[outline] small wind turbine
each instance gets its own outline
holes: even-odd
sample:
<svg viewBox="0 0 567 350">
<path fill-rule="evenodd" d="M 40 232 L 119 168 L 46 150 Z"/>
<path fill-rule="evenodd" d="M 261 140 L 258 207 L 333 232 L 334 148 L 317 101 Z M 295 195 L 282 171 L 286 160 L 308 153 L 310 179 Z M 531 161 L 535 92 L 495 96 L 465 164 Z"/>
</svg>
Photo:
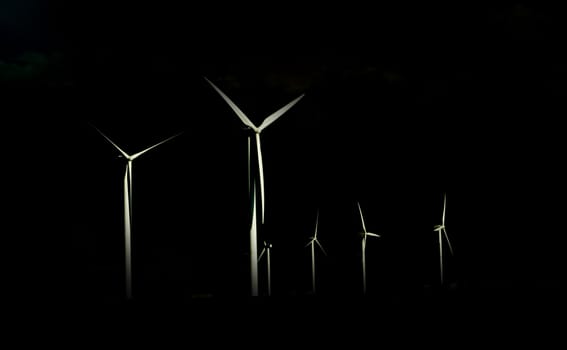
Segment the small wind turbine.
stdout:
<svg viewBox="0 0 567 350">
<path fill-rule="evenodd" d="M 107 140 L 116 148 L 127 161 L 125 172 L 123 185 L 124 197 L 124 219 L 125 241 L 125 266 L 126 288 L 126 295 L 128 299 L 132 299 L 132 269 L 131 246 L 131 234 L 132 212 L 132 175 L 133 161 L 140 156 L 154 148 L 180 135 L 182 133 L 179 133 L 141 151 L 132 155 L 128 154 L 97 128 L 92 126 Z"/>
<path fill-rule="evenodd" d="M 256 127 L 251 121 L 230 98 L 226 95 L 213 83 L 205 77 L 205 79 L 225 101 L 237 115 L 245 126 L 254 131 L 256 144 L 258 169 L 257 179 L 260 187 L 261 224 L 264 223 L 265 204 L 264 185 L 264 176 L 260 137 L 261 132 L 279 118 L 299 101 L 304 95 L 304 93 L 264 119 L 260 126 Z M 252 248 L 253 242 L 256 242 L 257 228 L 256 223 L 252 223 L 250 233 L 251 249 L 250 253 L 251 287 L 251 293 L 254 297 L 258 295 L 257 265 L 257 248 Z M 251 153 L 250 136 L 248 136 L 247 151 L 248 177 L 248 190 L 256 191 L 255 186 L 250 186 L 252 173 L 251 169 L 250 154 Z M 256 207 L 254 199 L 252 206 L 252 220 L 256 220 Z M 255 193 L 249 194 L 256 199 Z"/>
<path fill-rule="evenodd" d="M 316 286 L 315 259 L 315 244 L 317 244 L 323 253 L 323 254 L 327 255 L 326 251 L 318 240 L 317 238 L 318 226 L 319 210 L 317 210 L 316 222 L 314 235 L 311 237 L 309 237 L 310 240 L 305 247 L 311 246 L 311 266 L 312 288 L 312 293 L 315 294 L 316 292 Z"/>
<path fill-rule="evenodd" d="M 363 216 L 359 202 L 357 202 L 362 224 L 363 232 L 361 232 L 362 240 L 362 264 L 363 286 L 363 294 L 366 294 L 366 257 L 365 259 L 366 253 L 366 242 L 367 236 L 377 237 L 380 238 L 381 236 L 377 234 L 373 233 L 367 232 Z"/>
<path fill-rule="evenodd" d="M 446 199 L 446 193 L 444 193 L 444 202 L 442 218 L 440 225 L 434 225 L 434 232 L 438 232 L 439 255 L 440 271 L 440 279 L 441 285 L 443 285 L 444 279 L 443 256 L 443 243 L 442 236 L 444 236 L 450 251 L 451 255 L 453 255 L 453 249 L 446 231 L 445 226 Z"/>
<path fill-rule="evenodd" d="M 261 252 L 259 256 L 258 261 L 260 261 L 264 255 L 265 254 L 266 254 L 267 264 L 267 286 L 268 296 L 271 296 L 271 258 L 270 253 L 272 246 L 272 244 L 266 241 L 263 241 L 264 247 Z"/>
</svg>

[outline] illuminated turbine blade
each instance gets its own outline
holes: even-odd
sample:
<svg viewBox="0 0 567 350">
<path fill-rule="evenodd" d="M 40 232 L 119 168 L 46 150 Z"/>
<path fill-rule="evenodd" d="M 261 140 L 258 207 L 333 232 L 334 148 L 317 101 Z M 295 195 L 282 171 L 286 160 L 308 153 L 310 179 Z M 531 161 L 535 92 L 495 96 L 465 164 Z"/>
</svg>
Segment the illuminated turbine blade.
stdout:
<svg viewBox="0 0 567 350">
<path fill-rule="evenodd" d="M 365 233 L 366 233 L 366 229 L 363 216 L 359 202 L 357 202 L 358 207 L 361 219 L 364 232 Z"/>
<path fill-rule="evenodd" d="M 250 146 L 250 136 L 248 136 L 247 139 L 247 166 L 248 166 L 247 170 L 247 174 L 248 192 L 250 196 L 250 186 L 251 176 L 251 172 L 250 165 L 251 167 L 250 160 L 250 155 L 251 151 Z"/>
<path fill-rule="evenodd" d="M 219 94 L 232 109 L 237 115 L 245 125 L 251 128 L 255 131 L 259 130 L 258 129 L 250 120 L 239 108 L 236 104 L 233 103 L 231 99 L 227 96 L 214 84 L 208 79 L 205 76 L 205 79 Z"/>
<path fill-rule="evenodd" d="M 129 159 L 127 164 L 128 172 L 128 179 L 129 195 L 128 193 L 129 199 L 130 214 L 130 218 L 131 220 L 132 212 L 132 192 L 133 194 L 132 185 L 132 175 L 133 171 L 132 170 L 133 166 L 133 162 L 130 160 Z"/>
<path fill-rule="evenodd" d="M 125 273 L 126 295 L 129 300 L 132 296 L 132 281 L 131 258 L 131 223 L 130 210 L 128 175 L 128 165 L 124 175 L 124 184 L 123 188 L 124 194 L 124 219 L 125 237 L 124 235 L 125 243 Z"/>
<path fill-rule="evenodd" d="M 366 235 L 380 238 L 381 237 L 380 235 L 368 232 L 366 232 Z"/>
<path fill-rule="evenodd" d="M 448 245 L 451 255 L 453 255 L 453 249 L 447 233 L 444 227 L 443 228 L 442 230 Z"/>
<path fill-rule="evenodd" d="M 366 261 L 365 257 L 366 243 L 366 235 L 364 235 L 362 241 L 362 268 L 363 288 L 363 294 L 366 294 Z"/>
<path fill-rule="evenodd" d="M 446 203 L 446 194 L 444 194 L 444 205 L 443 209 L 442 222 L 443 227 L 445 224 L 445 219 Z"/>
<path fill-rule="evenodd" d="M 312 291 L 314 295 L 316 292 L 316 278 L 315 259 L 315 248 L 313 244 L 314 240 L 314 239 L 310 242 L 311 244 L 311 265 L 312 285 Z"/>
<path fill-rule="evenodd" d="M 266 248 L 264 247 L 261 252 L 258 258 L 258 260 L 259 262 L 262 258 L 266 250 Z"/>
<path fill-rule="evenodd" d="M 267 127 L 271 124 L 286 112 L 297 103 L 300 99 L 304 97 L 304 93 L 302 95 L 298 97 L 266 118 L 261 124 L 258 128 L 259 131 L 261 131 Z"/>
<path fill-rule="evenodd" d="M 271 296 L 271 269 L 270 246 L 269 244 L 266 248 L 267 254 L 267 280 L 268 296 Z"/>
<path fill-rule="evenodd" d="M 312 244 L 313 244 L 314 240 L 313 237 L 310 237 L 310 238 L 309 242 L 304 246 L 307 247 Z"/>
<path fill-rule="evenodd" d="M 439 230 L 438 233 L 439 253 L 440 274 L 440 280 L 442 285 L 444 280 L 443 258 L 443 254 L 442 235 L 441 230 Z"/>
<path fill-rule="evenodd" d="M 97 128 L 93 125 L 94 128 L 107 140 L 123 155 L 126 159 L 129 159 L 131 157 L 124 151 L 108 137 Z"/>
<path fill-rule="evenodd" d="M 319 210 L 318 208 L 316 218 L 316 223 L 314 237 L 313 237 L 316 241 L 317 236 L 318 226 Z"/>
<path fill-rule="evenodd" d="M 325 250 L 318 240 L 315 240 L 315 241 L 325 255 L 326 257 L 327 255 L 327 254 Z"/>
<path fill-rule="evenodd" d="M 168 141 L 169 141 L 183 133 L 184 132 L 181 132 L 168 138 L 152 146 L 147 148 L 144 150 L 133 155 L 132 155 L 131 159 L 133 160 L 152 149 Z"/>
<path fill-rule="evenodd" d="M 261 207 L 261 219 L 262 225 L 264 222 L 265 201 L 264 188 L 264 181 L 263 164 L 261 148 L 260 135 L 259 133 L 256 133 L 257 152 L 258 158 L 259 175 L 260 185 Z"/>
</svg>

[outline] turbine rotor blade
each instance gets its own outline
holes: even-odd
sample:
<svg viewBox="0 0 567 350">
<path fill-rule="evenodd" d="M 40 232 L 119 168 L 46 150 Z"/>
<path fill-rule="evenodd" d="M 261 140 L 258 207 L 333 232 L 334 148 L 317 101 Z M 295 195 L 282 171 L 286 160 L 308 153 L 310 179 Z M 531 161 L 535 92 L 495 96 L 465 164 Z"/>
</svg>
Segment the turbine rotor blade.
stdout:
<svg viewBox="0 0 567 350">
<path fill-rule="evenodd" d="M 363 216 L 359 202 L 357 202 L 358 207 L 361 219 L 362 225 L 364 232 L 364 233 L 368 232 L 366 230 L 364 219 Z"/>
<path fill-rule="evenodd" d="M 252 218 L 251 229 L 255 229 L 256 227 L 256 187 L 255 183 L 253 183 L 252 196 Z"/>
<path fill-rule="evenodd" d="M 128 196 L 129 196 L 130 206 L 130 216 L 132 216 L 132 192 L 133 194 L 132 185 L 132 177 L 133 169 L 132 171 L 133 165 L 133 163 L 130 159 L 127 164 L 128 172 L 129 193 Z"/>
<path fill-rule="evenodd" d="M 213 83 L 208 79 L 204 76 L 205 79 L 217 92 L 233 110 L 245 125 L 251 128 L 255 131 L 256 131 L 257 133 L 258 129 L 250 120 L 230 98 L 226 95 Z"/>
<path fill-rule="evenodd" d="M 266 250 L 266 248 L 264 247 L 261 252 L 258 258 L 258 260 L 259 262 L 262 258 Z"/>
<path fill-rule="evenodd" d="M 264 120 L 258 128 L 259 131 L 262 131 L 280 117 L 292 107 L 301 99 L 304 97 L 304 93 L 298 97 L 287 104 L 283 107 L 266 118 Z"/>
<path fill-rule="evenodd" d="M 324 254 L 326 257 L 327 255 L 327 254 L 325 250 L 321 244 L 318 240 L 314 240 L 317 244 Z"/>
<path fill-rule="evenodd" d="M 131 261 L 132 263 L 131 254 L 131 211 L 128 186 L 128 164 L 125 170 L 123 185 L 124 195 L 124 208 L 125 250 L 125 261 L 126 295 L 129 300 L 132 295 L 132 276 Z"/>
<path fill-rule="evenodd" d="M 450 253 L 452 254 L 450 255 L 454 255 L 453 253 L 453 249 L 447 233 L 445 229 L 443 228 L 442 230 L 448 245 Z"/>
<path fill-rule="evenodd" d="M 247 139 L 247 172 L 248 188 L 248 192 L 250 196 L 251 186 L 251 165 L 250 160 L 251 146 L 250 141 L 251 143 L 250 136 L 248 136 Z"/>
<path fill-rule="evenodd" d="M 126 159 L 129 159 L 131 157 L 124 151 L 108 137 L 103 133 L 98 128 L 91 124 L 100 134 L 116 148 Z"/>
<path fill-rule="evenodd" d="M 380 238 L 381 236 L 377 234 L 368 232 L 366 232 L 366 235 Z"/>
<path fill-rule="evenodd" d="M 264 184 L 263 161 L 262 156 L 261 147 L 260 134 L 256 132 L 257 152 L 258 159 L 259 175 L 260 185 L 261 207 L 261 219 L 262 225 L 264 222 L 265 203 Z"/>
<path fill-rule="evenodd" d="M 316 218 L 316 223 L 314 237 L 312 238 L 316 239 L 317 238 L 318 226 L 319 210 L 318 208 Z"/>
<path fill-rule="evenodd" d="M 446 204 L 446 193 L 444 193 L 444 204 L 443 208 L 442 223 L 443 227 L 445 224 L 445 220 Z"/>
<path fill-rule="evenodd" d="M 183 133 L 184 132 L 180 132 L 180 133 L 174 135 L 154 145 L 147 148 L 146 149 L 131 156 L 132 161 L 133 160 L 152 149 L 160 145 L 177 137 Z"/>
<path fill-rule="evenodd" d="M 126 165 L 124 177 L 124 188 L 125 196 L 124 200 L 127 205 L 127 214 L 125 209 L 125 215 L 128 215 L 128 221 L 131 215 L 131 206 L 130 208 L 131 200 L 131 183 L 129 179 L 130 179 L 130 168 L 128 162 Z"/>
</svg>

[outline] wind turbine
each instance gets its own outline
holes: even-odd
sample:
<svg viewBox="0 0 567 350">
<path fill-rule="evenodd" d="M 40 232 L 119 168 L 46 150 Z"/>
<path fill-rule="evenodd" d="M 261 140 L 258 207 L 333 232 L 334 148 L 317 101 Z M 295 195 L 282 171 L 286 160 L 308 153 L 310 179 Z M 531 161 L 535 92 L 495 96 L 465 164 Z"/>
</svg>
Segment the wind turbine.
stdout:
<svg viewBox="0 0 567 350">
<path fill-rule="evenodd" d="M 268 296 L 271 296 L 271 260 L 270 251 L 272 247 L 272 244 L 266 241 L 263 241 L 264 247 L 261 252 L 259 256 L 258 261 L 260 261 L 264 255 L 265 254 L 266 254 L 267 264 L 267 284 Z"/>
<path fill-rule="evenodd" d="M 127 161 L 125 170 L 123 186 L 124 196 L 124 219 L 125 241 L 125 267 L 126 289 L 126 295 L 128 299 L 132 299 L 132 268 L 131 245 L 132 201 L 132 175 L 133 161 L 140 156 L 154 148 L 180 135 L 182 133 L 179 133 L 141 151 L 132 155 L 128 154 L 124 151 L 108 137 L 93 125 L 94 128 L 107 140 L 116 148 Z"/>
<path fill-rule="evenodd" d="M 443 243 L 442 236 L 444 236 L 450 251 L 451 255 L 453 255 L 453 249 L 446 231 L 445 226 L 446 199 L 446 193 L 444 193 L 444 203 L 443 207 L 442 220 L 440 225 L 434 225 L 434 232 L 438 232 L 439 255 L 440 271 L 440 279 L 441 285 L 443 285 L 444 279 L 443 256 Z"/>
<path fill-rule="evenodd" d="M 311 266 L 312 288 L 312 293 L 314 294 L 316 293 L 316 289 L 315 258 L 315 244 L 317 244 L 321 250 L 325 255 L 327 255 L 326 251 L 318 240 L 317 237 L 318 226 L 319 210 L 317 210 L 316 222 L 314 235 L 308 239 L 310 239 L 310 240 L 305 247 L 311 246 Z"/>
<path fill-rule="evenodd" d="M 363 294 L 366 294 L 366 257 L 365 259 L 366 251 L 366 242 L 367 236 L 377 237 L 380 238 L 381 236 L 377 234 L 373 233 L 367 232 L 361 208 L 359 202 L 357 202 L 362 224 L 363 232 L 361 232 L 362 240 L 362 264 L 363 286 Z"/>
<path fill-rule="evenodd" d="M 281 108 L 264 119 L 260 126 L 255 126 L 251 121 L 229 97 L 225 94 L 213 83 L 205 77 L 204 79 L 209 83 L 231 108 L 241 120 L 243 124 L 255 133 L 256 148 L 257 154 L 258 172 L 257 179 L 259 182 L 260 191 L 261 219 L 261 224 L 264 223 L 265 204 L 263 164 L 260 137 L 261 132 L 279 118 L 299 101 L 305 95 L 303 94 L 293 100 Z M 253 241 L 256 242 L 257 229 L 257 225 L 253 223 L 250 230 L 251 252 L 250 256 L 251 274 L 251 295 L 258 296 L 257 265 L 258 260 L 256 253 L 256 248 L 252 249 Z M 248 136 L 247 151 L 248 177 L 248 189 L 256 192 L 256 187 L 250 185 L 252 173 L 250 159 L 251 147 L 250 136 Z M 256 220 L 256 207 L 254 198 L 252 206 L 253 211 L 252 216 L 253 220 Z M 250 196 L 257 198 L 255 193 Z"/>
</svg>

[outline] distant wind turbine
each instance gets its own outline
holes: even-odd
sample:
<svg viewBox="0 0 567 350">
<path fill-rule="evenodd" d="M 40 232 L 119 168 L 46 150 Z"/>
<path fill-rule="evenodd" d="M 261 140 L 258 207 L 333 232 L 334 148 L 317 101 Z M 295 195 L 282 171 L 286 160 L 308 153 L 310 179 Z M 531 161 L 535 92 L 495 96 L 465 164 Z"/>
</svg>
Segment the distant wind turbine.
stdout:
<svg viewBox="0 0 567 350">
<path fill-rule="evenodd" d="M 313 236 L 309 238 L 310 240 L 305 247 L 311 246 L 311 266 L 312 288 L 312 293 L 315 294 L 316 292 L 316 283 L 315 260 L 315 244 L 317 244 L 323 253 L 323 254 L 327 255 L 326 251 L 318 240 L 317 238 L 318 226 L 319 210 L 317 210 L 316 222 L 315 227 L 315 231 Z"/>
<path fill-rule="evenodd" d="M 443 252 L 443 243 L 442 236 L 444 236 L 450 251 L 451 255 L 453 255 L 453 249 L 445 228 L 445 223 L 446 201 L 446 193 L 444 193 L 444 202 L 442 218 L 440 225 L 434 225 L 434 232 L 438 232 L 439 255 L 440 271 L 440 281 L 442 286 L 444 282 Z"/>
<path fill-rule="evenodd" d="M 362 240 L 362 264 L 363 286 L 363 294 L 366 294 L 366 257 L 365 259 L 366 253 L 366 240 L 367 236 L 377 237 L 380 238 L 381 236 L 377 234 L 373 233 L 367 232 L 361 208 L 359 202 L 357 202 L 362 224 L 363 232 L 361 232 Z"/>
<path fill-rule="evenodd" d="M 270 253 L 272 246 L 272 244 L 266 241 L 264 241 L 264 247 L 261 252 L 258 259 L 260 261 L 264 255 L 265 254 L 266 255 L 267 263 L 267 288 L 268 296 L 271 296 L 271 257 Z"/>
<path fill-rule="evenodd" d="M 299 101 L 304 95 L 304 93 L 264 119 L 260 126 L 255 126 L 251 121 L 229 97 L 225 94 L 213 83 L 205 77 L 205 79 L 225 101 L 237 115 L 245 126 L 254 131 L 256 144 L 258 170 L 257 177 L 254 177 L 254 182 L 258 179 L 260 188 L 261 224 L 264 224 L 265 211 L 264 176 L 260 137 L 261 132 L 279 118 Z M 255 253 L 253 253 L 251 248 L 250 262 L 251 268 L 251 293 L 254 297 L 258 295 L 257 266 L 258 259 Z M 248 136 L 248 148 L 247 152 L 248 166 L 248 176 L 249 190 L 256 191 L 255 186 L 250 186 L 252 173 L 251 167 L 250 156 L 251 151 L 250 142 L 250 136 Z M 257 226 L 254 222 L 251 226 L 250 237 L 252 246 L 252 241 L 256 241 Z M 254 202 L 252 208 L 253 212 L 252 214 L 253 220 L 256 220 L 256 206 Z M 249 194 L 254 198 L 256 194 Z"/>
<path fill-rule="evenodd" d="M 126 295 L 128 299 L 132 299 L 132 269 L 131 246 L 132 201 L 132 175 L 133 161 L 140 156 L 154 148 L 180 135 L 182 133 L 179 133 L 141 151 L 132 155 L 128 154 L 97 128 L 92 126 L 107 140 L 116 148 L 127 161 L 125 172 L 123 185 L 124 197 L 124 219 L 125 241 L 125 266 L 126 288 Z"/>
</svg>

